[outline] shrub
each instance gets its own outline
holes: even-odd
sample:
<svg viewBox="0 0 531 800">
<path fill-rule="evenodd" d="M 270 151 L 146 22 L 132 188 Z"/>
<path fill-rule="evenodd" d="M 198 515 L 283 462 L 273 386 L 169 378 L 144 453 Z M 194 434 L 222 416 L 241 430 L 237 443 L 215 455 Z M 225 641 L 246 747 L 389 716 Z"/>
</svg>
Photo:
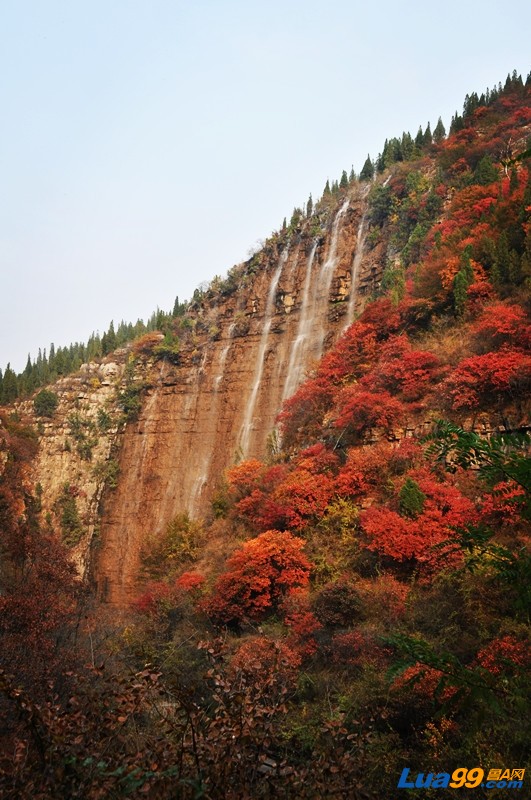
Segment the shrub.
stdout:
<svg viewBox="0 0 531 800">
<path fill-rule="evenodd" d="M 57 407 L 59 399 L 56 393 L 47 389 L 43 389 L 38 393 L 34 399 L 34 408 L 35 412 L 38 416 L 53 417 Z"/>
<path fill-rule="evenodd" d="M 193 562 L 196 558 L 201 538 L 202 529 L 200 524 L 189 519 L 188 514 L 179 514 L 170 522 L 164 531 L 157 535 L 148 538 L 141 552 L 141 558 L 144 574 L 152 578 L 159 578 L 170 573 L 182 564 Z"/>
<path fill-rule="evenodd" d="M 349 627 L 362 616 L 362 603 L 360 597 L 353 584 L 345 580 L 339 580 L 324 586 L 315 599 L 313 605 L 316 617 L 322 624 L 333 627 Z"/>
<path fill-rule="evenodd" d="M 68 547 L 72 547 L 78 544 L 83 536 L 84 530 L 78 511 L 76 498 L 80 492 L 75 486 L 65 483 L 55 506 L 56 513 L 59 517 L 59 521 L 61 529 L 63 542 Z"/>
<path fill-rule="evenodd" d="M 304 540 L 276 530 L 270 530 L 247 542 L 239 548 L 227 562 L 228 570 L 218 579 L 212 595 L 205 604 L 205 609 L 214 621 L 222 624 L 237 625 L 246 618 L 259 620 L 268 614 L 277 610 L 282 599 L 291 589 L 307 586 L 311 566 L 302 551 L 304 544 Z"/>
</svg>

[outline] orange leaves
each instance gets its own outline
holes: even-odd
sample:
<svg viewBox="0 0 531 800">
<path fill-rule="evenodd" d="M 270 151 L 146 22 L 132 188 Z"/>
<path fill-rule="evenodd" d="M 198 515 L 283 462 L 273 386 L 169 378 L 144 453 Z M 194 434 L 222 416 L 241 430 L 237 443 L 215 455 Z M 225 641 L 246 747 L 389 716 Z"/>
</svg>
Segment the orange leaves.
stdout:
<svg viewBox="0 0 531 800">
<path fill-rule="evenodd" d="M 443 288 L 448 290 L 451 289 L 454 280 L 461 267 L 461 258 L 457 255 L 450 255 L 445 261 L 444 267 L 440 272 L 440 277 Z"/>
<path fill-rule="evenodd" d="M 316 651 L 318 646 L 313 635 L 323 627 L 310 608 L 310 604 L 308 592 L 300 589 L 291 591 L 285 598 L 282 604 L 285 625 L 291 630 L 288 642 L 293 649 L 302 658 L 312 656 Z"/>
<path fill-rule="evenodd" d="M 133 605 L 138 612 L 151 616 L 155 616 L 166 611 L 182 602 L 186 595 L 190 596 L 194 601 L 199 598 L 205 582 L 204 576 L 196 572 L 185 572 L 172 583 L 161 581 L 155 581 L 148 584 L 142 594 L 135 601 Z"/>
<path fill-rule="evenodd" d="M 347 453 L 347 460 L 338 472 L 335 483 L 336 492 L 342 497 L 356 497 L 373 491 L 381 482 L 387 474 L 389 464 L 398 450 L 385 443 L 379 443 L 371 446 L 357 447 L 350 448 Z"/>
<path fill-rule="evenodd" d="M 184 592 L 196 593 L 204 587 L 205 580 L 204 576 L 196 572 L 184 572 L 175 582 L 175 587 Z"/>
<path fill-rule="evenodd" d="M 421 698 L 433 700 L 439 692 L 444 674 L 441 670 L 419 663 L 418 663 L 407 668 L 393 683 L 392 688 L 396 690 L 407 687 L 408 691 L 412 691 L 416 695 Z M 447 701 L 457 693 L 458 689 L 453 686 L 447 686 L 440 692 L 439 696 L 442 701 Z"/>
<path fill-rule="evenodd" d="M 284 508 L 284 514 L 287 528 L 300 530 L 311 520 L 321 518 L 333 492 L 333 481 L 327 474 L 314 474 L 302 469 L 296 469 L 273 491 L 272 500 Z"/>
<path fill-rule="evenodd" d="M 243 496 L 253 489 L 258 478 L 263 474 L 264 466 L 261 462 L 256 459 L 249 459 L 227 470 L 227 479 L 231 488 L 232 488 L 237 496 Z"/>
<path fill-rule="evenodd" d="M 301 529 L 310 521 L 321 516 L 332 495 L 333 489 L 333 479 L 327 475 L 319 472 L 320 467 L 333 466 L 337 461 L 337 457 L 320 445 L 315 451 L 309 450 L 299 461 L 308 468 L 296 468 L 290 471 L 283 465 L 278 465 L 268 468 L 258 462 L 247 462 L 229 471 L 228 475 L 231 487 L 239 497 L 234 508 L 236 516 L 258 529 L 279 528 Z M 236 470 L 242 470 L 246 480 L 241 479 L 241 472 L 236 475 Z M 252 466 L 252 473 L 247 469 L 247 465 Z M 239 483 L 234 483 L 235 477 Z M 255 464 L 261 467 L 256 469 Z"/>
<path fill-rule="evenodd" d="M 218 579 L 212 595 L 205 603 L 205 609 L 215 622 L 225 624 L 237 624 L 246 618 L 258 620 L 275 610 L 284 596 L 292 589 L 306 586 L 309 580 L 310 564 L 303 552 L 304 541 L 287 533 L 282 533 L 276 530 L 270 530 L 242 545 L 227 562 L 227 571 Z"/>
</svg>

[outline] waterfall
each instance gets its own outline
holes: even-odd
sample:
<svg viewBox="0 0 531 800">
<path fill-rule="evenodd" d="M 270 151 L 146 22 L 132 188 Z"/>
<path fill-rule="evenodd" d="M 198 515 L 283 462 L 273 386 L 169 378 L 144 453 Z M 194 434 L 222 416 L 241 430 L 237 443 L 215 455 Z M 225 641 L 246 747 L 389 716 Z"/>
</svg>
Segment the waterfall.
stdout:
<svg viewBox="0 0 531 800">
<path fill-rule="evenodd" d="M 227 332 L 227 342 L 221 353 L 220 358 L 217 376 L 214 379 L 213 387 L 216 394 L 219 390 L 220 386 L 224 376 L 224 370 L 226 361 L 232 342 L 232 335 L 236 324 L 233 320 L 229 326 Z"/>
<path fill-rule="evenodd" d="M 187 503 L 187 511 L 191 516 L 196 517 L 199 509 L 202 495 L 205 489 L 208 485 L 209 472 L 213 454 L 212 447 L 203 454 L 200 472 L 194 481 Z M 217 420 L 217 415 L 219 400 L 219 392 L 224 376 L 225 366 L 229 351 L 232 344 L 232 336 L 236 323 L 231 322 L 227 330 L 227 338 L 226 343 L 221 351 L 216 375 L 213 381 L 213 398 L 209 416 L 213 420 Z"/>
<path fill-rule="evenodd" d="M 332 228 L 331 241 L 327 257 L 321 267 L 315 289 L 314 298 L 322 303 L 316 329 L 316 349 L 315 358 L 319 359 L 322 355 L 326 333 L 328 313 L 329 292 L 335 269 L 337 265 L 337 247 L 341 220 L 348 208 L 349 204 L 349 199 L 347 198 L 339 210 L 335 218 Z"/>
<path fill-rule="evenodd" d="M 270 285 L 264 315 L 264 321 L 255 366 L 252 391 L 247 404 L 240 435 L 240 446 L 243 456 L 247 456 L 249 447 L 255 408 L 262 377 L 266 349 L 273 316 L 277 288 L 282 270 L 288 258 L 289 247 L 285 248 L 281 255 Z"/>
<path fill-rule="evenodd" d="M 315 238 L 310 253 L 307 259 L 305 280 L 303 290 L 297 334 L 291 349 L 286 380 L 283 391 L 282 400 L 292 395 L 300 383 L 306 364 L 305 356 L 310 340 L 313 318 L 312 307 L 309 300 L 313 264 L 319 240 Z"/>
<path fill-rule="evenodd" d="M 354 322 L 355 308 L 357 295 L 357 291 L 359 268 L 363 257 L 365 237 L 365 227 L 368 210 L 366 209 L 363 214 L 358 228 L 355 254 L 352 265 L 351 278 L 350 293 L 347 311 L 345 329 L 349 327 Z"/>
</svg>

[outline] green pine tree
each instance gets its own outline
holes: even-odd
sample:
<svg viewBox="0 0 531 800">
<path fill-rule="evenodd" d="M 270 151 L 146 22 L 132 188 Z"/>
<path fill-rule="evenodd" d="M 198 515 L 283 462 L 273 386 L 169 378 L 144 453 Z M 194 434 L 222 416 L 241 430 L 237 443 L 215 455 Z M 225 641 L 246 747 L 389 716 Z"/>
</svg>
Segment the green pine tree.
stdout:
<svg viewBox="0 0 531 800">
<path fill-rule="evenodd" d="M 374 177 L 375 168 L 369 154 L 366 160 L 360 173 L 360 180 L 365 181 L 370 180 Z"/>
<path fill-rule="evenodd" d="M 433 141 L 438 144 L 445 138 L 446 134 L 446 130 L 441 118 L 439 116 L 438 121 L 433 133 Z"/>
<path fill-rule="evenodd" d="M 460 270 L 456 275 L 453 282 L 454 313 L 456 317 L 462 317 L 466 308 L 467 294 L 467 289 L 470 284 L 467 276 L 464 270 Z"/>
<path fill-rule="evenodd" d="M 8 363 L 3 377 L 2 386 L 2 403 L 9 403 L 15 400 L 18 395 L 18 385 L 16 373 L 11 368 L 10 363 Z"/>
<path fill-rule="evenodd" d="M 401 489 L 399 495 L 399 503 L 400 513 L 404 516 L 415 519 L 423 512 L 426 499 L 426 495 L 422 491 L 416 481 L 408 477 Z"/>
<path fill-rule="evenodd" d="M 478 163 L 474 171 L 474 182 L 480 185 L 486 186 L 498 180 L 498 172 L 490 157 L 487 153 Z"/>
</svg>

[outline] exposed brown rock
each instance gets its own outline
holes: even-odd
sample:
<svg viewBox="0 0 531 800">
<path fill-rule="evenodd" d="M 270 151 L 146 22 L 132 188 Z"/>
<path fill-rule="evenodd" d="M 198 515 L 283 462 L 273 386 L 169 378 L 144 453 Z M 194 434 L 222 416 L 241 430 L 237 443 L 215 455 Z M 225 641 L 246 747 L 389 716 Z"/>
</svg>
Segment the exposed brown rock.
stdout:
<svg viewBox="0 0 531 800">
<path fill-rule="evenodd" d="M 137 420 L 114 428 L 98 438 L 91 461 L 111 458 L 111 450 L 121 466 L 117 486 L 104 492 L 101 519 L 97 512 L 105 486 L 95 480 L 89 464 L 63 445 L 68 435 L 68 418 L 78 405 L 90 419 L 97 419 L 98 409 L 107 404 L 115 418 L 119 417 L 117 403 L 128 353 L 116 365 L 89 365 L 78 377 L 66 379 L 56 419 L 44 426 L 36 475 L 52 505 L 65 482 L 78 484 L 85 494 L 79 507 L 87 526 L 87 536 L 75 551 L 78 562 L 83 568 L 91 539 L 99 521 L 97 544 L 93 549 L 94 575 L 101 600 L 123 606 L 135 597 L 140 549 L 145 538 L 164 529 L 177 512 L 187 511 L 195 517 L 204 513 L 226 467 L 238 457 L 261 457 L 284 398 L 291 395 L 325 349 L 331 345 L 377 285 L 385 262 L 384 243 L 358 254 L 353 297 L 352 276 L 360 234 L 360 226 L 367 213 L 367 190 L 357 186 L 316 230 L 315 219 L 304 221 L 301 229 L 268 242 L 245 273 L 235 293 L 204 298 L 190 313 L 189 332 L 183 340 L 178 364 L 138 356 L 135 379 L 143 383 L 142 407 Z"/>
</svg>

